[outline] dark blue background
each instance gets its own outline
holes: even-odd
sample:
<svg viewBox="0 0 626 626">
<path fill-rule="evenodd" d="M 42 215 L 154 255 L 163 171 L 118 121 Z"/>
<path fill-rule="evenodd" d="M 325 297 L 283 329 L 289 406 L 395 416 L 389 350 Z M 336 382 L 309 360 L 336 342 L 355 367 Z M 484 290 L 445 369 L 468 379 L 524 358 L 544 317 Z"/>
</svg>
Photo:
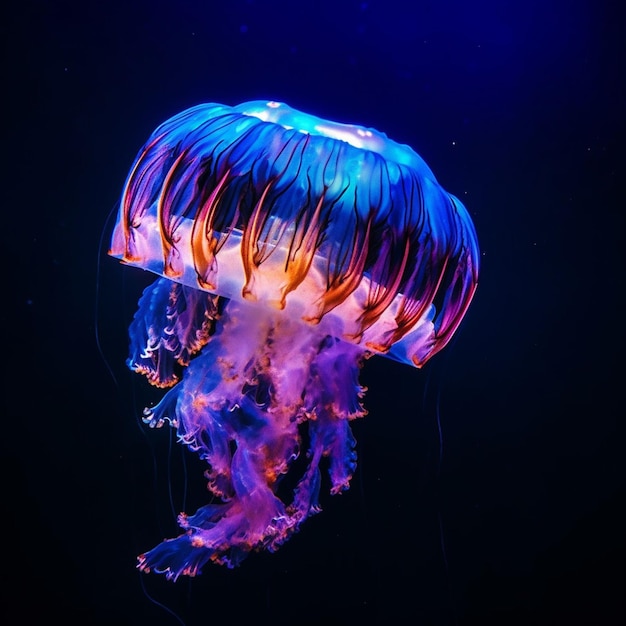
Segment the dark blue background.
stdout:
<svg viewBox="0 0 626 626">
<path fill-rule="evenodd" d="M 361 623 L 474 624 L 624 624 L 624 363 L 624 237 L 626 29 L 616 1 L 319 1 L 50 2 L 26 1 L 9 5 L 3 24 L 3 250 L 5 285 L 2 316 L 7 390 L 2 433 L 3 535 L 1 615 L 5 624 L 42 623 L 42 619 L 87 625 L 180 623 L 147 597 L 166 604 L 189 625 Z M 144 433 L 136 415 L 155 393 L 125 369 L 128 325 L 148 276 L 107 258 L 108 218 L 138 148 L 157 124 L 186 107 L 210 101 L 232 104 L 253 99 L 274 99 L 330 119 L 372 126 L 415 148 L 431 166 L 443 186 L 464 200 L 475 222 L 483 253 L 479 292 L 454 342 L 421 372 L 377 357 L 362 371 L 370 414 L 355 425 L 360 463 L 350 493 L 321 499 L 325 510 L 274 555 L 253 555 L 236 571 L 207 566 L 202 577 L 174 584 L 135 572 L 135 555 L 177 531 L 169 503 L 168 480 L 175 511 L 202 503 L 204 488 L 199 467 L 190 457 L 187 489 L 178 445 L 169 452 L 168 431 Z M 443 457 L 439 463 L 438 413 L 443 431 Z"/>
</svg>

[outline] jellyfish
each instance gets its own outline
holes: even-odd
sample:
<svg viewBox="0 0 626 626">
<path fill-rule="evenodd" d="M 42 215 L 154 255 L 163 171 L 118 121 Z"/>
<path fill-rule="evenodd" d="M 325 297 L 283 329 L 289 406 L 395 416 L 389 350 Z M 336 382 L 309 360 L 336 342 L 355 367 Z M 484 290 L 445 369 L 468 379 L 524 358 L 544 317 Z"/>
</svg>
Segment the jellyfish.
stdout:
<svg viewBox="0 0 626 626">
<path fill-rule="evenodd" d="M 199 574 L 207 561 L 235 568 L 251 551 L 276 551 L 310 516 L 320 511 L 320 487 L 337 495 L 348 488 L 356 465 L 355 440 L 349 424 L 366 413 L 358 372 L 369 357 L 380 354 L 419 369 L 450 341 L 471 302 L 478 282 L 479 250 L 474 226 L 464 205 L 440 186 L 427 164 L 410 148 L 373 129 L 324 120 L 277 102 L 254 101 L 232 106 L 204 103 L 179 113 L 158 127 L 139 152 L 126 179 L 109 253 L 123 263 L 154 273 L 157 280 L 144 290 L 130 328 L 129 368 L 166 392 L 155 406 L 144 409 L 143 422 L 157 428 L 167 423 L 176 430 L 177 439 L 205 460 L 209 502 L 192 514 L 179 513 L 180 536 L 166 540 L 138 557 L 139 570 L 164 574 L 170 580 Z"/>
</svg>

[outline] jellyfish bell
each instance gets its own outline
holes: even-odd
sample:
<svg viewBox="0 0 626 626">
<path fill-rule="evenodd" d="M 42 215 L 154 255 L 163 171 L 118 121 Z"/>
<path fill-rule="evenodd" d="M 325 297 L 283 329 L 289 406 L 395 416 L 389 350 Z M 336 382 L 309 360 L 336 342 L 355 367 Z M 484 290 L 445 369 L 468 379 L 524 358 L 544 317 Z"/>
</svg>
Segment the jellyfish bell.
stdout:
<svg viewBox="0 0 626 626">
<path fill-rule="evenodd" d="M 357 338 L 360 344 L 419 366 L 426 362 L 424 332 L 414 333 L 418 325 L 432 321 L 430 348 L 439 348 L 448 340 L 471 300 L 478 272 L 478 248 L 471 220 L 462 204 L 442 189 L 424 161 L 409 146 L 397 144 L 373 129 L 326 121 L 275 102 L 251 102 L 232 107 L 205 103 L 179 114 L 157 129 L 137 158 L 127 182 L 111 248 L 111 255 L 186 285 L 216 293 L 230 299 L 245 299 L 297 312 L 302 320 L 319 323 L 323 318 L 344 329 L 343 339 Z M 454 298 L 451 308 L 432 309 L 436 296 Z"/>
<path fill-rule="evenodd" d="M 364 359 L 378 353 L 419 368 L 447 343 L 463 318 L 477 285 L 479 252 L 473 224 L 462 202 L 442 189 L 426 164 L 410 147 L 396 143 L 374 129 L 328 121 L 275 102 L 247 102 L 234 107 L 205 103 L 176 115 L 157 128 L 137 156 L 126 181 L 109 254 L 160 276 L 144 293 L 130 328 L 131 345 L 128 365 L 158 387 L 171 387 L 158 405 L 146 413 L 145 421 L 153 427 L 168 421 L 177 429 L 178 438 L 207 461 L 208 488 L 223 501 L 178 518 L 185 534 L 162 543 L 139 558 L 140 569 L 165 573 L 168 578 L 197 574 L 207 560 L 234 566 L 252 550 L 277 548 L 310 515 L 319 510 L 320 465 L 326 457 L 332 494 L 348 488 L 356 459 L 349 421 L 365 414 L 358 374 Z M 279 490 L 280 482 L 300 452 L 303 428 L 308 430 L 308 467 L 288 499 Z"/>
</svg>

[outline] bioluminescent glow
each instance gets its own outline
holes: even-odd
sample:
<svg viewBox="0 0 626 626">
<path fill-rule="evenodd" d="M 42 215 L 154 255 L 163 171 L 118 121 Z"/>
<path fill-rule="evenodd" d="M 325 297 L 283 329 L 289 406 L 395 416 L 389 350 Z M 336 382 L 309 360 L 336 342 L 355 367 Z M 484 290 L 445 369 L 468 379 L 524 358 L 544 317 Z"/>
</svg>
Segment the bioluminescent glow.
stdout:
<svg viewBox="0 0 626 626">
<path fill-rule="evenodd" d="M 357 461 L 350 421 L 365 414 L 358 374 L 368 356 L 379 354 L 419 367 L 446 345 L 459 325 L 476 290 L 480 254 L 473 224 L 462 202 L 442 189 L 427 165 L 413 150 L 372 129 L 326 121 L 276 102 L 248 102 L 234 107 L 206 103 L 181 112 L 157 128 L 137 156 L 126 182 L 109 253 L 123 262 L 160 275 L 144 292 L 130 329 L 129 367 L 158 387 L 171 387 L 156 407 L 145 410 L 144 421 L 154 428 L 167 422 L 177 429 L 178 439 L 206 460 L 208 487 L 219 501 L 178 517 L 183 535 L 164 541 L 138 558 L 141 570 L 163 573 L 170 579 L 197 574 L 208 560 L 236 567 L 252 550 L 276 550 L 310 515 L 319 511 L 320 467 L 327 466 L 333 495 L 347 489 Z M 302 453 L 309 462 L 293 493 L 283 494 L 280 481 Z"/>
</svg>

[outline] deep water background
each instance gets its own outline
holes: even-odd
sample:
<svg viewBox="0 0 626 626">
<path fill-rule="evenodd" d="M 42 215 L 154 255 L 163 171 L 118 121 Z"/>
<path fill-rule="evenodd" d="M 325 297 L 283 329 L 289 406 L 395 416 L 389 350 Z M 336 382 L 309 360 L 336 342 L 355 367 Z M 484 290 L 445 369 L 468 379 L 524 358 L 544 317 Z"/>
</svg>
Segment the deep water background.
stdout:
<svg viewBox="0 0 626 626">
<path fill-rule="evenodd" d="M 3 549 L 0 620 L 4 624 L 60 623 L 90 625 L 409 623 L 429 625 L 624 624 L 624 276 L 626 32 L 618 1 L 358 1 L 50 2 L 28 0 L 3 7 L 3 215 L 5 388 L 2 440 Z M 127 329 L 148 276 L 106 257 L 110 214 L 136 152 L 157 124 L 188 106 L 211 101 L 232 104 L 254 99 L 274 99 L 330 119 L 372 126 L 421 153 L 445 188 L 463 199 L 476 225 L 483 254 L 479 291 L 453 343 L 420 371 L 380 358 L 369 360 L 362 374 L 369 416 L 354 425 L 360 462 L 348 494 L 321 497 L 324 510 L 274 555 L 253 555 L 236 571 L 207 566 L 202 577 L 173 584 L 135 571 L 135 555 L 177 532 L 173 512 L 202 504 L 205 493 L 199 465 L 170 442 L 168 430 L 146 432 L 136 416 L 157 394 L 125 369 Z"/>
</svg>

